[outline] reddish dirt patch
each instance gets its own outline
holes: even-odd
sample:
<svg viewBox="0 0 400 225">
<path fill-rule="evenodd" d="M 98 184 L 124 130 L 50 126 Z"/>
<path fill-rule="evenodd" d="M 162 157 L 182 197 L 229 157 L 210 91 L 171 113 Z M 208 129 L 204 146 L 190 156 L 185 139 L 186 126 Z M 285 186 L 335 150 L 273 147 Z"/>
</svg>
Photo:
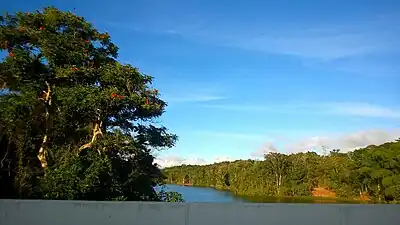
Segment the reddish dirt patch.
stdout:
<svg viewBox="0 0 400 225">
<path fill-rule="evenodd" d="M 318 197 L 335 198 L 337 197 L 335 192 L 326 188 L 320 187 L 316 188 L 314 188 L 312 192 L 312 196 Z M 369 201 L 370 199 L 369 195 L 366 193 L 362 193 L 359 198 L 356 198 L 356 200 L 365 201 Z M 327 200 L 323 200 L 324 202 Z M 333 199 L 332 201 L 334 201 Z"/>
<path fill-rule="evenodd" d="M 319 197 L 336 198 L 336 193 L 332 191 L 325 188 L 324 188 L 318 187 L 320 188 L 314 188 L 312 192 L 312 196 Z"/>
<path fill-rule="evenodd" d="M 368 194 L 369 193 L 362 193 L 360 196 L 360 200 L 363 201 L 367 201 L 371 200 Z"/>
</svg>

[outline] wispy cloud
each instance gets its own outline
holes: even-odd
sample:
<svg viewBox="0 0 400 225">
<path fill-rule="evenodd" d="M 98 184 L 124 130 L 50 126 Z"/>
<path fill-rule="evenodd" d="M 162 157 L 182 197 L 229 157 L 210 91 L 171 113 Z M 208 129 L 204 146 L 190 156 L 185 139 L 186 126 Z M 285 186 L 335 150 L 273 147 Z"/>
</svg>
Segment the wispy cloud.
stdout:
<svg viewBox="0 0 400 225">
<path fill-rule="evenodd" d="M 362 117 L 374 117 L 398 119 L 400 118 L 400 109 L 394 108 L 378 105 L 366 103 L 348 102 L 332 102 L 328 103 L 298 103 L 266 105 L 255 105 L 237 104 L 233 105 L 225 104 L 213 104 L 202 105 L 202 107 L 212 108 L 221 110 L 234 111 L 242 111 L 256 113 L 275 113 L 298 114 L 302 113 L 305 114 L 325 114 L 349 116 Z"/>
<path fill-rule="evenodd" d="M 260 36 L 247 39 L 249 40 L 237 41 L 233 41 L 232 44 L 250 50 L 263 51 L 269 53 L 273 53 L 291 55 L 300 57 L 327 61 L 355 55 L 371 53 L 380 48 L 372 42 L 362 38 L 362 35 L 350 34 L 328 34 L 322 30 L 321 30 L 306 34 L 295 33 L 291 36 L 277 35 L 272 37 L 270 36 Z"/>
<path fill-rule="evenodd" d="M 169 84 L 165 88 L 166 93 L 162 96 L 164 100 L 171 104 L 185 103 L 208 102 L 226 99 L 228 97 L 221 94 L 221 87 L 219 88 L 214 87 L 214 85 L 210 84 L 200 84 L 184 83 L 184 81 L 181 81 L 180 84 L 176 83 Z"/>
<path fill-rule="evenodd" d="M 167 95 L 164 96 L 165 100 L 170 103 L 182 103 L 201 102 L 206 102 L 225 99 L 227 98 L 223 96 L 209 94 L 203 93 L 204 94 L 198 93 L 200 94 L 189 94 L 181 96 Z"/>
<path fill-rule="evenodd" d="M 135 31 L 139 32 L 142 31 L 146 31 L 144 30 L 138 26 L 137 25 L 124 22 L 108 21 L 104 21 L 100 23 L 103 24 L 108 27 L 111 27 L 119 29 Z"/>
<path fill-rule="evenodd" d="M 198 135 L 211 137 L 218 138 L 228 138 L 232 139 L 249 140 L 266 140 L 268 136 L 260 134 L 244 133 L 227 132 L 213 131 L 207 131 L 203 130 L 205 131 L 194 131 L 194 133 Z"/>
<path fill-rule="evenodd" d="M 269 29 L 268 25 L 263 28 L 259 27 L 255 27 L 240 34 L 231 34 L 221 27 L 217 32 L 210 32 L 210 39 L 214 39 L 218 43 L 245 49 L 265 52 L 270 53 L 290 55 L 308 59 L 313 59 L 325 62 L 348 57 L 363 55 L 377 54 L 391 52 L 399 52 L 400 48 L 397 44 L 395 37 L 400 34 L 400 30 L 399 23 L 393 20 L 387 20 L 385 15 L 358 23 L 336 24 L 324 24 L 316 25 L 313 23 L 305 24 L 281 24 L 281 28 L 275 29 Z"/>
<path fill-rule="evenodd" d="M 308 67 L 314 68 L 320 70 L 326 70 L 333 71 L 344 72 L 357 75 L 361 75 L 369 77 L 378 77 L 382 78 L 389 77 L 398 77 L 400 70 L 400 66 L 397 62 L 396 59 L 400 57 L 400 51 L 384 54 L 362 55 L 355 55 L 351 57 L 344 58 L 322 62 L 323 61 L 302 60 L 303 64 Z"/>
<path fill-rule="evenodd" d="M 194 40 L 220 46 L 227 46 L 245 50 L 263 52 L 269 54 L 279 54 L 297 57 L 305 61 L 306 65 L 316 64 L 327 68 L 354 73 L 368 74 L 375 73 L 382 75 L 387 73 L 394 74 L 398 73 L 400 69 L 397 63 L 387 63 L 394 60 L 377 60 L 387 53 L 392 54 L 397 58 L 400 54 L 400 48 L 396 37 L 400 36 L 400 19 L 398 15 L 381 14 L 383 15 L 372 15 L 359 22 L 355 21 L 330 23 L 306 22 L 289 23 L 277 21 L 268 23 L 248 23 L 234 24 L 230 21 L 210 21 L 203 17 L 199 18 L 193 17 L 183 20 L 166 23 L 162 21 L 151 26 L 140 26 L 140 24 L 130 24 L 110 22 L 106 25 L 130 30 L 170 35 L 177 35 Z"/>
<path fill-rule="evenodd" d="M 231 35 L 227 32 L 211 34 L 210 40 L 215 39 L 214 43 L 225 45 L 252 51 L 264 52 L 268 54 L 276 54 L 292 56 L 301 59 L 305 65 L 313 64 L 318 67 L 345 72 L 373 76 L 387 76 L 398 75 L 400 68 L 394 59 L 400 57 L 400 49 L 395 38 L 400 35 L 400 27 L 398 22 L 391 17 L 382 16 L 382 18 L 361 23 L 315 25 L 307 24 L 300 24 L 295 28 L 291 25 L 282 25 L 283 29 L 277 29 L 265 30 L 265 34 L 260 34 L 260 32 L 241 32 L 247 35 Z"/>
<path fill-rule="evenodd" d="M 219 45 L 226 45 L 249 50 L 260 51 L 268 53 L 283 54 L 326 61 L 357 55 L 362 55 L 374 53 L 391 52 L 399 50 L 395 37 L 400 33 L 400 28 L 392 16 L 381 15 L 378 17 L 373 17 L 360 23 L 334 24 L 322 24 L 316 25 L 315 23 L 291 24 L 280 23 L 279 29 L 275 24 L 253 24 L 241 27 L 242 32 L 238 33 L 238 27 L 234 26 L 227 21 L 224 23 L 212 23 L 202 18 L 195 21 L 184 21 L 174 24 L 173 28 L 161 25 L 149 28 L 139 27 L 138 25 L 113 22 L 105 22 L 109 26 L 136 31 L 170 34 L 177 35 L 208 42 Z"/>
<path fill-rule="evenodd" d="M 352 116 L 371 117 L 377 117 L 396 118 L 400 118 L 400 109 L 391 108 L 382 106 L 365 103 L 330 103 L 325 106 L 326 110 L 330 113 L 348 115 Z"/>
<path fill-rule="evenodd" d="M 274 112 L 274 111 L 279 112 L 279 110 L 277 111 L 276 108 L 268 106 L 261 105 L 237 104 L 204 104 L 200 106 L 203 107 L 217 109 L 229 111 L 236 111 L 255 112 Z"/>
</svg>

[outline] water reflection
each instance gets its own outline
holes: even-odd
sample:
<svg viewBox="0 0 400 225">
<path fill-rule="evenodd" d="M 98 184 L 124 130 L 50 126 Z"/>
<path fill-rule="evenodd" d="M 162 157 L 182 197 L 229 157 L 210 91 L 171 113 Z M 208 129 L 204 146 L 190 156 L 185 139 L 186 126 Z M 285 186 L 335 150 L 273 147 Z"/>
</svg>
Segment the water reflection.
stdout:
<svg viewBox="0 0 400 225">
<path fill-rule="evenodd" d="M 198 187 L 186 186 L 174 185 L 170 184 L 172 185 L 166 185 L 166 191 L 174 191 L 178 192 L 182 194 L 185 201 L 186 202 L 245 202 L 247 201 L 242 198 L 238 197 L 227 191 L 216 190 L 216 189 L 205 187 Z"/>
</svg>

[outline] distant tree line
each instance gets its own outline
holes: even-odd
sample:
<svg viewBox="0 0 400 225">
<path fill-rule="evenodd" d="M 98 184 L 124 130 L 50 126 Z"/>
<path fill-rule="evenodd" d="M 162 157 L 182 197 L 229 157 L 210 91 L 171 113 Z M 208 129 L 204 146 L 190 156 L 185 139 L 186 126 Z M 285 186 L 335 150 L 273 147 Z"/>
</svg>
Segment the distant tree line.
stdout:
<svg viewBox="0 0 400 225">
<path fill-rule="evenodd" d="M 335 192 L 338 197 L 349 198 L 358 198 L 362 195 L 377 201 L 400 201 L 400 143 L 398 139 L 397 141 L 383 144 L 378 146 L 373 145 L 347 153 L 342 153 L 338 150 L 333 150 L 326 157 L 313 152 L 291 154 L 267 153 L 263 161 L 245 160 L 240 160 L 232 162 L 225 162 L 202 166 L 194 165 L 183 165 L 164 169 L 168 183 L 181 184 L 185 183 L 196 186 L 214 187 L 220 189 L 227 189 L 238 195 L 257 196 L 311 196 L 314 188 L 322 187 Z"/>
</svg>

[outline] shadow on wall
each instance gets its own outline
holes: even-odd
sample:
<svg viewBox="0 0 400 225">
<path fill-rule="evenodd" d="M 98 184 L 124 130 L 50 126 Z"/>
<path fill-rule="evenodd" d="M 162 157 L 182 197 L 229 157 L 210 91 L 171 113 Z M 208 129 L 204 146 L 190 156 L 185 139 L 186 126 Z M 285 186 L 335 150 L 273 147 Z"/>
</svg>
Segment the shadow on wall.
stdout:
<svg viewBox="0 0 400 225">
<path fill-rule="evenodd" d="M 184 186 L 192 186 L 192 183 L 190 181 L 190 177 L 187 175 L 185 175 L 183 182 Z"/>
<path fill-rule="evenodd" d="M 224 181 L 225 185 L 229 187 L 230 185 L 230 177 L 229 173 L 226 173 L 224 176 Z"/>
</svg>

